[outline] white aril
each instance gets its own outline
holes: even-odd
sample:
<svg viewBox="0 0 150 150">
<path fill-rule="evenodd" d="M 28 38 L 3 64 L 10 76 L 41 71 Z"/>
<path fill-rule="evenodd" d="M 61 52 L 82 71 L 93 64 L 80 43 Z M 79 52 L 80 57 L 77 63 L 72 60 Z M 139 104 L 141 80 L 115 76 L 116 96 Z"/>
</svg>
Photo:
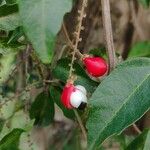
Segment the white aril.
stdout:
<svg viewBox="0 0 150 150">
<path fill-rule="evenodd" d="M 76 88 L 83 92 L 84 95 L 87 95 L 87 92 L 84 86 L 78 85 L 74 87 L 76 87 Z"/>
<path fill-rule="evenodd" d="M 76 91 L 71 94 L 70 99 L 70 103 L 73 107 L 78 108 L 82 102 L 87 103 L 87 97 L 86 96 L 81 90 L 77 89 L 76 90 Z"/>
</svg>

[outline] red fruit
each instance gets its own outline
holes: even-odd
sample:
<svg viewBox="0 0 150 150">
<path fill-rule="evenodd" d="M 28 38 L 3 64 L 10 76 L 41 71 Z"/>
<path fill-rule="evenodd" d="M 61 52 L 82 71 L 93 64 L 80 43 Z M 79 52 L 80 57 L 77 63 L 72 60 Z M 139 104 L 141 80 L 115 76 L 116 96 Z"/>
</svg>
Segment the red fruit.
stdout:
<svg viewBox="0 0 150 150">
<path fill-rule="evenodd" d="M 64 87 L 61 97 L 61 101 L 64 106 L 68 109 L 78 108 L 78 109 L 82 110 L 86 107 L 87 103 L 86 90 L 83 86 L 79 85 L 75 86 L 74 85 L 69 83 L 70 84 L 66 83 L 68 84 Z"/>
<path fill-rule="evenodd" d="M 74 107 L 70 104 L 70 97 L 73 91 L 74 93 L 75 89 L 75 86 L 72 84 L 68 84 L 64 87 L 61 97 L 61 101 L 66 108 L 71 109 Z"/>
<path fill-rule="evenodd" d="M 108 67 L 107 69 L 107 64 L 105 60 L 103 58 L 99 57 L 93 57 L 89 56 L 91 57 L 85 57 L 83 60 L 84 63 L 86 67 L 88 73 L 93 76 L 95 77 L 99 77 L 104 75 L 107 71 Z"/>
</svg>

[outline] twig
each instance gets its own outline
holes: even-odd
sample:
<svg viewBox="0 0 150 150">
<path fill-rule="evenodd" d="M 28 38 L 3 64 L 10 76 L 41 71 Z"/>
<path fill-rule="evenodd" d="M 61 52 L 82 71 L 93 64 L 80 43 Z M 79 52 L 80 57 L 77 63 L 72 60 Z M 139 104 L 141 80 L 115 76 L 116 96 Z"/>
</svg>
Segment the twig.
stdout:
<svg viewBox="0 0 150 150">
<path fill-rule="evenodd" d="M 76 109 L 74 109 L 74 112 L 80 127 L 82 131 L 83 135 L 85 139 L 86 142 L 87 140 L 87 135 L 86 130 L 82 122 L 81 118 L 78 113 Z"/>
<path fill-rule="evenodd" d="M 15 100 L 19 97 L 25 92 L 23 91 L 28 91 L 35 87 L 36 85 L 40 84 L 40 82 L 36 82 L 34 83 L 29 85 L 25 87 L 25 88 L 18 92 L 19 91 L 16 92 L 14 96 L 8 97 L 7 96 L 7 100 L 6 100 L 2 103 L 0 103 L 0 108 L 8 102 L 11 101 Z"/>
<path fill-rule="evenodd" d="M 129 1 L 130 9 L 131 9 L 132 21 L 135 28 L 137 32 L 137 33 L 139 36 L 141 40 L 145 40 L 146 38 L 144 34 L 144 32 L 139 24 L 139 22 L 137 18 L 137 16 L 135 10 L 134 4 L 134 0 L 130 0 L 132 1 Z"/>
<path fill-rule="evenodd" d="M 71 49 L 75 49 L 74 48 L 73 44 L 69 37 L 68 32 L 66 28 L 64 21 L 62 25 L 63 29 L 63 30 L 69 45 Z M 83 56 L 83 54 L 78 50 L 77 49 L 76 53 L 78 56 L 78 57 L 82 58 Z"/>
<path fill-rule="evenodd" d="M 28 80 L 28 66 L 29 68 L 28 55 L 29 57 L 28 53 L 30 53 L 30 44 L 27 44 L 27 45 L 25 53 L 25 83 L 27 86 Z"/>
<path fill-rule="evenodd" d="M 70 47 L 73 49 L 73 47 L 74 49 L 73 44 L 69 37 L 68 32 L 66 28 L 64 21 L 62 24 L 62 28 L 68 42 Z"/>
<path fill-rule="evenodd" d="M 102 10 L 102 12 L 103 24 L 105 37 L 107 49 L 109 60 L 109 72 L 110 72 L 115 68 L 116 64 L 116 57 L 114 45 L 113 41 L 112 26 L 111 22 L 110 9 L 110 4 L 109 0 L 101 0 Z"/>
<path fill-rule="evenodd" d="M 135 123 L 134 122 L 133 127 L 138 134 L 141 134 L 142 133 L 140 129 L 139 129 Z"/>
<path fill-rule="evenodd" d="M 85 12 L 85 8 L 87 5 L 87 0 L 83 0 L 82 6 L 80 11 L 79 9 L 78 12 L 80 14 L 78 18 L 77 18 L 79 22 L 78 22 L 75 33 L 74 32 L 75 38 L 75 43 L 73 45 L 72 60 L 71 61 L 69 74 L 69 78 L 71 78 L 72 75 L 74 70 L 73 67 L 73 66 L 75 59 L 75 55 L 78 50 L 78 44 L 81 40 L 82 42 L 82 38 L 80 38 L 81 29 L 82 30 L 84 30 L 84 27 L 82 25 L 83 18 L 87 17 L 86 16 Z"/>
<path fill-rule="evenodd" d="M 54 80 L 43 80 L 43 82 L 48 83 L 57 83 L 61 82 L 57 79 L 52 79 Z"/>
</svg>

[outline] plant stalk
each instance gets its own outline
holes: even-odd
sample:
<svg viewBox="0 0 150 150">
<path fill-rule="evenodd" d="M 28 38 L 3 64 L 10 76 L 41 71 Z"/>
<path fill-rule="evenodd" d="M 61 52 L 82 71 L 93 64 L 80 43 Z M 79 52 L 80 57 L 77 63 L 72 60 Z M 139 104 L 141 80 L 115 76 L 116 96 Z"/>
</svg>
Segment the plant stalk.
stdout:
<svg viewBox="0 0 150 150">
<path fill-rule="evenodd" d="M 109 61 L 109 72 L 110 72 L 115 68 L 116 64 L 116 59 L 117 59 L 116 57 L 114 45 L 113 40 L 112 26 L 111 21 L 110 8 L 110 4 L 109 0 L 101 0 L 102 10 L 102 16 L 103 22 L 104 32 L 106 44 L 107 50 Z"/>
</svg>

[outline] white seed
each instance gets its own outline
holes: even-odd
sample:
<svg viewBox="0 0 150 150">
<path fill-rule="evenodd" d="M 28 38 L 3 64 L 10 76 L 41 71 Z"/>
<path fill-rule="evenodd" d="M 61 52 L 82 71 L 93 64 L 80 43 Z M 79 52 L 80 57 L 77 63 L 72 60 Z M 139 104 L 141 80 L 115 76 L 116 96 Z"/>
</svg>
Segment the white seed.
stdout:
<svg viewBox="0 0 150 150">
<path fill-rule="evenodd" d="M 84 93 L 79 90 L 77 90 L 71 94 L 70 99 L 70 103 L 74 108 L 78 108 L 82 102 L 88 103 L 87 102 L 87 98 L 85 94 L 82 94 Z"/>
<path fill-rule="evenodd" d="M 83 92 L 83 94 L 87 95 L 87 92 L 84 86 L 78 85 L 74 87 L 76 87 L 76 88 Z"/>
</svg>

